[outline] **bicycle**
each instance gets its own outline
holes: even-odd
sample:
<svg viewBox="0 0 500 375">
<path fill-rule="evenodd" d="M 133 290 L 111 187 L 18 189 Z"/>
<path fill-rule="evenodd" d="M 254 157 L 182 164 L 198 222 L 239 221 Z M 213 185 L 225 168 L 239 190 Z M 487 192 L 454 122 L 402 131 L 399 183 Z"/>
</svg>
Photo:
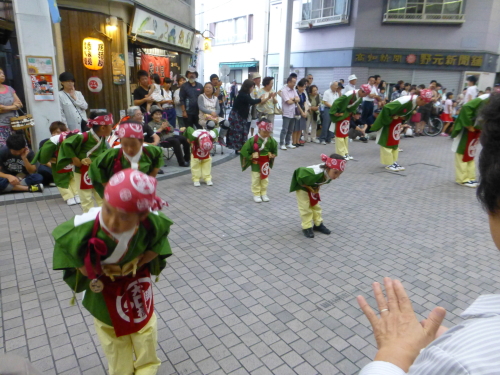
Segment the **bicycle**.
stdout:
<svg viewBox="0 0 500 375">
<path fill-rule="evenodd" d="M 428 136 L 434 137 L 440 134 L 441 134 L 444 125 L 441 119 L 439 118 L 439 114 L 431 113 L 430 117 L 423 130 L 424 133 Z"/>
</svg>

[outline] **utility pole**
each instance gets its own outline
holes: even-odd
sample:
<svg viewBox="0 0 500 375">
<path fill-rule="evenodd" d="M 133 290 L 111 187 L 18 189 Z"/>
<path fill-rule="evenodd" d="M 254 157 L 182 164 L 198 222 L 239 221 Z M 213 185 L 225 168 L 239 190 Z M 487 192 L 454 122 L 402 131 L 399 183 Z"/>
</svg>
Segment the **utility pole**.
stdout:
<svg viewBox="0 0 500 375">
<path fill-rule="evenodd" d="M 293 18 L 293 0 L 283 0 L 282 4 L 281 29 L 283 33 L 281 39 L 283 43 L 281 45 L 279 61 L 278 88 L 279 90 L 285 82 L 286 84 L 286 80 L 289 75 L 290 67 L 291 38 Z"/>
</svg>

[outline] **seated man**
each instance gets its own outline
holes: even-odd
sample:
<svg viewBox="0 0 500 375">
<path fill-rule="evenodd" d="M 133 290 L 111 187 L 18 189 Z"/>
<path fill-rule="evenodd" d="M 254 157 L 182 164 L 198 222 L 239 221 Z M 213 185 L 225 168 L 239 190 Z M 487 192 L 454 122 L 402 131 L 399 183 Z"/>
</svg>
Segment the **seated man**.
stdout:
<svg viewBox="0 0 500 375">
<path fill-rule="evenodd" d="M 353 114 L 350 120 L 349 138 L 352 139 L 356 139 L 358 136 L 362 142 L 367 143 L 368 139 L 365 135 L 368 127 L 369 126 L 362 121 L 361 120 L 361 111 L 358 110 L 357 112 Z"/>
<path fill-rule="evenodd" d="M 53 162 L 55 167 L 56 158 L 52 160 L 45 164 L 40 163 L 36 171 L 43 177 L 43 182 L 44 186 L 52 186 L 52 187 L 56 186 L 53 175 L 52 166 Z M 50 125 L 49 130 L 52 136 L 60 135 L 62 132 L 66 132 L 69 130 L 65 124 L 59 121 L 55 121 Z M 43 146 L 46 142 L 50 140 L 50 138 L 46 138 L 39 142 L 39 150 L 41 150 Z M 35 158 L 35 163 L 40 161 Z M 76 204 L 76 202 L 73 203 Z"/>
<path fill-rule="evenodd" d="M 173 148 L 178 163 L 180 167 L 189 167 L 190 153 L 190 144 L 186 137 L 174 134 L 174 129 L 166 120 L 162 119 L 162 109 L 157 106 L 152 106 L 150 110 L 151 111 L 152 119 L 147 125 L 144 125 L 144 130 L 147 134 L 145 138 L 145 142 L 165 148 Z M 152 132 L 156 137 L 151 136 Z M 156 132 L 152 130 L 156 128 Z"/>
<path fill-rule="evenodd" d="M 6 146 L 0 147 L 0 193 L 4 193 L 12 191 L 31 192 L 43 192 L 43 178 L 40 174 L 36 173 L 37 167 L 30 162 L 34 157 L 34 152 L 28 148 L 23 134 L 13 134 L 8 137 L 6 141 Z"/>
</svg>

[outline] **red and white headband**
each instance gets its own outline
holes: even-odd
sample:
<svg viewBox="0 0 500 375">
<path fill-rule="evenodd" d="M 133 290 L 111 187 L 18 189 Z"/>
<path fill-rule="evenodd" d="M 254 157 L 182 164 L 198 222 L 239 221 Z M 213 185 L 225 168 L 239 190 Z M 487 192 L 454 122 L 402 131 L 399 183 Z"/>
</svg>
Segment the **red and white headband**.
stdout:
<svg viewBox="0 0 500 375">
<path fill-rule="evenodd" d="M 168 204 L 160 198 L 156 196 L 156 187 L 157 183 L 156 179 L 136 170 L 130 169 L 125 169 L 113 175 L 106 186 L 104 193 L 104 197 L 109 204 L 114 207 L 129 213 L 139 213 L 151 210 L 155 211 L 160 210 Z"/>
<path fill-rule="evenodd" d="M 88 120 L 88 125 L 89 127 L 105 125 L 113 125 L 113 118 L 112 114 L 107 114 L 109 115 L 97 116 L 96 118 Z"/>
<path fill-rule="evenodd" d="M 342 159 L 337 159 L 331 158 L 324 154 L 321 155 L 321 160 L 325 163 L 326 167 L 330 169 L 335 169 L 340 171 L 343 172 L 345 168 L 346 162 L 346 160 Z"/>
<path fill-rule="evenodd" d="M 273 130 L 273 125 L 271 122 L 264 120 L 261 121 L 257 123 L 259 130 L 267 131 L 272 132 Z"/>
<path fill-rule="evenodd" d="M 140 139 L 140 140 L 144 139 L 144 133 L 143 126 L 139 123 L 131 122 L 128 122 L 124 123 L 120 123 L 119 128 L 116 133 L 117 135 L 120 139 L 127 138 L 133 138 Z"/>
<path fill-rule="evenodd" d="M 360 86 L 360 90 L 361 90 L 367 94 L 370 94 L 371 93 L 371 89 L 372 89 L 370 85 L 368 84 L 364 84 Z"/>
</svg>

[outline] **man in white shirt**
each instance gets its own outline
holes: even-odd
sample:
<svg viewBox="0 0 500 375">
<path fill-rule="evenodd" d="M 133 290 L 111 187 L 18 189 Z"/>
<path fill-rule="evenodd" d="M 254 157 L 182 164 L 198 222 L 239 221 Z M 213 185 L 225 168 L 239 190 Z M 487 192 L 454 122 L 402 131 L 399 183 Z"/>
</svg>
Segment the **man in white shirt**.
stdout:
<svg viewBox="0 0 500 375">
<path fill-rule="evenodd" d="M 478 89 L 476 85 L 477 81 L 477 77 L 476 77 L 472 75 L 467 77 L 467 84 L 468 86 L 464 97 L 463 104 L 465 104 L 471 100 L 476 98 L 478 95 Z"/>
<path fill-rule="evenodd" d="M 331 121 L 329 112 L 330 108 L 333 103 L 339 96 L 337 91 L 338 89 L 338 83 L 339 82 L 335 81 L 330 83 L 330 89 L 326 90 L 323 96 L 323 100 L 322 102 L 325 108 L 324 108 L 322 120 L 322 127 L 321 134 L 319 140 L 324 145 L 331 144 L 331 140 L 333 136 L 333 132 L 329 131 Z"/>
<path fill-rule="evenodd" d="M 373 115 L 374 107 L 374 102 L 375 98 L 380 98 L 378 95 L 378 91 L 375 85 L 375 80 L 376 80 L 374 76 L 370 76 L 368 80 L 368 84 L 370 85 L 371 89 L 371 93 L 367 96 L 363 98 L 362 107 L 362 121 L 368 125 L 372 125 L 374 121 Z"/>
<path fill-rule="evenodd" d="M 342 93 L 343 94 L 344 94 L 349 91 L 352 91 L 356 89 L 355 87 L 357 80 L 357 79 L 356 75 L 353 74 L 348 77 L 348 79 L 349 83 L 345 85 L 343 90 Z"/>
</svg>

